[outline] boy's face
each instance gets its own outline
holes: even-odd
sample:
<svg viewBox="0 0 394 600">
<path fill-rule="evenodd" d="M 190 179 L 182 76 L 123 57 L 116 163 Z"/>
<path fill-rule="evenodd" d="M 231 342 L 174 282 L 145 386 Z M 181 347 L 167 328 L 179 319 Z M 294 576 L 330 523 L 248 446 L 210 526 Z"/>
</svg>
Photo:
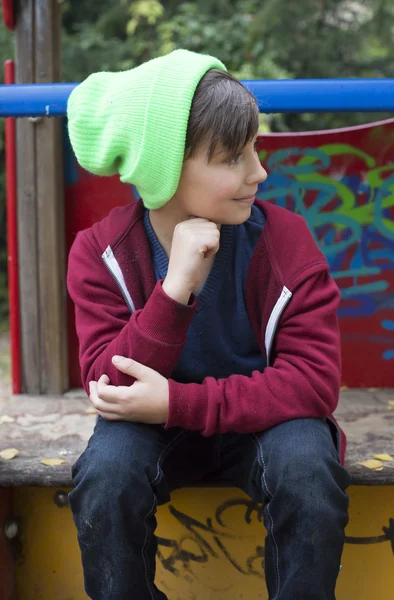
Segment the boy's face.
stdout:
<svg viewBox="0 0 394 600">
<path fill-rule="evenodd" d="M 265 181 L 267 174 L 261 164 L 255 148 L 257 135 L 252 141 L 247 144 L 237 160 L 231 164 L 227 161 L 227 152 L 218 146 L 212 159 L 208 164 L 206 147 L 201 147 L 195 155 L 185 161 L 176 193 L 170 203 L 176 202 L 177 209 L 183 212 L 186 218 L 191 217 L 205 218 L 218 224 L 241 224 L 250 217 L 251 209 L 259 183 Z M 239 200 L 246 197 L 251 197 L 246 200 Z"/>
</svg>

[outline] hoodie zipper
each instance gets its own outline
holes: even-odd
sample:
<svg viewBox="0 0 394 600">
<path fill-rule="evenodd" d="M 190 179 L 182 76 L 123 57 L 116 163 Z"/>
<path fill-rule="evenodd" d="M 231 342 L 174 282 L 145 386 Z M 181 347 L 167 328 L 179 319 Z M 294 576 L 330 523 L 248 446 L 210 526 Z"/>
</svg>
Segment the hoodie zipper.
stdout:
<svg viewBox="0 0 394 600">
<path fill-rule="evenodd" d="M 267 364 L 269 367 L 270 354 L 272 347 L 273 341 L 280 318 L 289 302 L 293 294 L 284 286 L 281 294 L 271 313 L 266 329 L 265 337 L 265 341 Z M 341 455 L 341 446 L 342 446 L 340 430 L 336 422 L 330 417 L 326 417 L 326 421 L 329 421 L 335 429 L 337 433 L 337 449 L 340 459 Z"/>
<path fill-rule="evenodd" d="M 113 277 L 117 285 L 120 290 L 125 301 L 131 313 L 135 312 L 135 307 L 124 280 L 123 274 L 110 246 L 108 246 L 102 255 L 102 259 Z"/>
<path fill-rule="evenodd" d="M 265 342 L 267 365 L 269 367 L 270 354 L 273 341 L 280 318 L 284 310 L 292 297 L 292 292 L 284 286 L 281 294 L 272 311 L 266 328 L 265 337 Z M 108 246 L 102 255 L 102 259 L 115 281 L 131 313 L 135 313 L 135 307 L 124 280 L 123 274 L 110 246 Z"/>
<path fill-rule="evenodd" d="M 266 328 L 265 339 L 267 366 L 269 366 L 270 354 L 272 347 L 274 337 L 281 317 L 292 296 L 292 292 L 284 286 L 282 290 L 281 294 L 272 311 Z M 111 274 L 119 289 L 131 313 L 135 312 L 135 307 L 124 280 L 123 274 L 110 246 L 108 246 L 102 255 L 102 259 Z M 341 438 L 338 426 L 329 416 L 327 418 L 337 430 L 338 448 L 339 456 L 341 451 Z"/>
<path fill-rule="evenodd" d="M 284 286 L 282 292 L 271 313 L 269 320 L 267 324 L 265 335 L 265 342 L 266 354 L 267 366 L 269 366 L 270 357 L 270 353 L 272 348 L 273 341 L 277 328 L 280 318 L 284 310 L 288 304 L 292 296 L 292 292 Z"/>
</svg>

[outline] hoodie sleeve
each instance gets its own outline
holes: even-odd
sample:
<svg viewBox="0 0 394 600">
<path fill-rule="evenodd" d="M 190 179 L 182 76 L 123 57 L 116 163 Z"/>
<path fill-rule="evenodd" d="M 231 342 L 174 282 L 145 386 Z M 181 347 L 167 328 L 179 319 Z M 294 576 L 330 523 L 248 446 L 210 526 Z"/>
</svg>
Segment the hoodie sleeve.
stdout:
<svg viewBox="0 0 394 600">
<path fill-rule="evenodd" d="M 305 281 L 295 290 L 291 301 L 281 317 L 273 348 L 273 364 L 262 372 L 254 371 L 251 377 L 235 375 L 222 379 L 206 378 L 202 384 L 180 384 L 170 379 L 169 414 L 166 427 L 178 426 L 190 430 L 199 430 L 206 436 L 221 432 L 233 431 L 242 433 L 263 431 L 288 420 L 305 417 L 325 417 L 331 415 L 337 405 L 340 385 L 340 341 L 337 317 L 337 310 L 339 302 L 339 290 L 328 272 L 324 271 L 316 274 Z M 261 346 L 263 347 L 264 332 L 262 332 Z"/>
<path fill-rule="evenodd" d="M 132 385 L 133 378 L 118 371 L 112 364 L 111 359 L 116 354 L 129 357 L 157 371 L 168 378 L 176 366 L 186 340 L 186 334 L 196 309 L 196 302 L 193 296 L 189 305 L 185 306 L 168 297 L 162 289 L 162 282 L 157 283 L 152 294 L 143 309 L 135 311 L 131 316 L 129 310 L 116 283 L 102 261 L 100 251 L 88 237 L 89 230 L 78 234 L 69 254 L 67 278 L 67 287 L 75 306 L 76 329 L 79 341 L 79 358 L 81 369 L 82 384 L 88 393 L 89 380 L 98 380 L 103 373 L 107 374 L 113 385 Z"/>
</svg>

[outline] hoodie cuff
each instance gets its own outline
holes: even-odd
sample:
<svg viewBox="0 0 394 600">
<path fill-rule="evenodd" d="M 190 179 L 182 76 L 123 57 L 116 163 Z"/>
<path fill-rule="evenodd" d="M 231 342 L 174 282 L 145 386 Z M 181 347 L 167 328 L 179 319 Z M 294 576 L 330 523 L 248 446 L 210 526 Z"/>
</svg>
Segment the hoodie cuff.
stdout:
<svg viewBox="0 0 394 600">
<path fill-rule="evenodd" d="M 205 385 L 192 383 L 183 384 L 169 378 L 169 404 L 168 417 L 164 428 L 179 427 L 189 430 L 196 430 L 201 431 L 203 435 L 211 435 L 210 427 L 207 427 L 208 411 L 208 394 Z"/>
<path fill-rule="evenodd" d="M 182 344 L 185 342 L 188 329 L 196 311 L 196 300 L 195 296 L 191 296 L 189 304 L 185 305 L 177 302 L 168 296 L 164 291 L 162 287 L 162 280 L 157 282 L 152 294 L 138 316 L 137 321 L 139 328 L 148 336 L 161 342 L 173 345 Z"/>
</svg>

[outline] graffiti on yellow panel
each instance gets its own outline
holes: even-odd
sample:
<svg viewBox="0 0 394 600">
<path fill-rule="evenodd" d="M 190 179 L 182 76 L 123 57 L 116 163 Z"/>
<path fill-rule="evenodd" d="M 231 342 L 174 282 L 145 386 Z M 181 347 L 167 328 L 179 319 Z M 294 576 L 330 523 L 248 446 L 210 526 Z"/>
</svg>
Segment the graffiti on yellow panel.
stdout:
<svg viewBox="0 0 394 600">
<path fill-rule="evenodd" d="M 241 557 L 237 557 L 231 548 L 229 542 L 239 539 L 239 533 L 233 533 L 227 528 L 226 513 L 231 508 L 238 508 L 242 510 L 243 521 L 249 525 L 252 523 L 252 515 L 261 523 L 263 519 L 263 507 L 245 499 L 229 499 L 219 505 L 215 512 L 215 518 L 208 517 L 205 522 L 199 520 L 179 510 L 172 505 L 168 506 L 169 511 L 182 527 L 184 532 L 179 539 L 174 539 L 162 537 L 158 537 L 158 548 L 157 557 L 165 569 L 176 575 L 180 575 L 182 569 L 189 569 L 192 563 L 206 563 L 211 559 L 223 558 L 227 561 L 240 573 L 244 575 L 254 575 L 264 579 L 264 549 L 263 545 L 256 545 L 250 555 L 245 556 L 242 547 Z M 193 543 L 194 550 L 187 550 L 184 545 Z M 262 544 L 265 542 L 262 534 Z"/>
<path fill-rule="evenodd" d="M 222 488 L 195 488 L 174 490 L 171 503 L 159 507 L 157 516 L 159 543 L 157 561 L 156 584 L 167 596 L 169 600 L 267 600 L 268 595 L 264 578 L 264 544 L 266 532 L 262 522 L 262 509 L 239 490 Z M 70 510 L 61 509 L 54 503 L 54 489 L 21 487 L 14 490 L 14 514 L 23 522 L 22 533 L 23 559 L 17 562 L 16 575 L 18 600 L 86 600 L 81 561 L 76 532 Z M 350 521 L 346 530 L 347 542 L 342 559 L 343 568 L 338 579 L 336 593 L 337 600 L 392 600 L 394 584 L 393 554 L 394 542 L 394 486 L 351 486 L 348 491 L 350 502 Z"/>
<path fill-rule="evenodd" d="M 234 498 L 226 500 L 218 505 L 213 517 L 209 517 L 201 521 L 170 504 L 168 510 L 177 523 L 180 535 L 172 537 L 158 537 L 158 548 L 157 557 L 164 569 L 177 577 L 185 576 L 189 581 L 193 566 L 205 564 L 214 559 L 223 559 L 240 574 L 264 579 L 264 542 L 265 530 L 262 529 L 261 544 L 253 545 L 245 555 L 245 544 L 240 542 L 239 528 L 235 529 L 232 525 L 236 522 L 242 521 L 242 539 L 246 538 L 244 524 L 252 525 L 258 522 L 263 524 L 263 506 L 247 499 L 241 498 Z M 389 517 L 388 524 L 382 526 L 382 534 L 375 536 L 346 536 L 346 544 L 370 544 L 389 543 L 394 555 L 394 519 Z M 236 509 L 238 518 L 234 519 L 234 514 L 231 509 Z M 250 534 L 255 542 L 255 530 Z"/>
</svg>

